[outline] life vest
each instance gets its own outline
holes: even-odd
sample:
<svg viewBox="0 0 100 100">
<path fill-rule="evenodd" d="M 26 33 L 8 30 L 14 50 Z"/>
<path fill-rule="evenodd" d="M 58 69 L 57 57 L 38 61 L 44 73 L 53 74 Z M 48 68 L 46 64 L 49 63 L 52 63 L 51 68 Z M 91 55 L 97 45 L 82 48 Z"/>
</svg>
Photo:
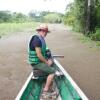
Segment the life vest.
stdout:
<svg viewBox="0 0 100 100">
<path fill-rule="evenodd" d="M 41 62 L 39 58 L 37 56 L 36 51 L 30 49 L 30 47 L 27 48 L 29 48 L 28 52 L 29 56 L 29 64 L 37 64 Z M 42 44 L 41 51 L 42 54 L 45 59 L 46 57 L 46 45 L 45 41 L 42 36 L 36 35 L 32 36 L 32 37 L 30 41 L 31 42 L 34 36 L 38 36 Z M 30 43 L 29 42 L 29 44 L 30 44 Z"/>
</svg>

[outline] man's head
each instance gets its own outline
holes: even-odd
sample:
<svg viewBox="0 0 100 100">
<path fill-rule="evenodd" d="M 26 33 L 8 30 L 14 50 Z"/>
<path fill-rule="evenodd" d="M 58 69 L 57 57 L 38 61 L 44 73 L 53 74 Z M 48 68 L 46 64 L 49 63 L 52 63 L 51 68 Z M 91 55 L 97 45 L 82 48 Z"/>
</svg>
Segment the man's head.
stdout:
<svg viewBox="0 0 100 100">
<path fill-rule="evenodd" d="M 44 37 L 48 34 L 47 33 L 51 32 L 48 30 L 48 25 L 44 24 L 42 24 L 35 30 L 39 32 L 38 33 Z"/>
</svg>

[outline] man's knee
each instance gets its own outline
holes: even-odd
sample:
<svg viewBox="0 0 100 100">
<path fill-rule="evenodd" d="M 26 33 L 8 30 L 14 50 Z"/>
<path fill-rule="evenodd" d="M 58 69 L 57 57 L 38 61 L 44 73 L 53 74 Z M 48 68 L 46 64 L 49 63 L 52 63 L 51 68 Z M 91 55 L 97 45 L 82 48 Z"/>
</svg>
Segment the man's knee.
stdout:
<svg viewBox="0 0 100 100">
<path fill-rule="evenodd" d="M 47 76 L 53 78 L 55 74 L 53 73 L 51 74 L 50 74 Z"/>
</svg>

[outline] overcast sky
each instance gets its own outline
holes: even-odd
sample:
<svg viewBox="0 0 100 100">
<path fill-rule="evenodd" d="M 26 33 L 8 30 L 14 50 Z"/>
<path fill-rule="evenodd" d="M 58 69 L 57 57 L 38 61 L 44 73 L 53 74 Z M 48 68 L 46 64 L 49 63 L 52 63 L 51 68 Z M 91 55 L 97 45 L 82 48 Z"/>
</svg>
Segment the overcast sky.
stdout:
<svg viewBox="0 0 100 100">
<path fill-rule="evenodd" d="M 0 10 L 8 10 L 14 12 L 21 12 L 26 14 L 30 12 L 29 11 L 33 10 L 42 11 L 49 11 L 47 10 L 51 11 L 55 11 L 59 12 L 64 13 L 67 3 L 68 4 L 71 2 L 75 1 L 73 0 L 0 0 Z"/>
</svg>

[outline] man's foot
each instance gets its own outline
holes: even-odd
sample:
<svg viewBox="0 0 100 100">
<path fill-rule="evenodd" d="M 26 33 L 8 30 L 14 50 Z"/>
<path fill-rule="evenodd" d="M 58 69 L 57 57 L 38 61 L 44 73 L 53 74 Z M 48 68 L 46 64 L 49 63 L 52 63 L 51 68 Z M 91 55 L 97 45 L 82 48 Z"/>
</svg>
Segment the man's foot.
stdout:
<svg viewBox="0 0 100 100">
<path fill-rule="evenodd" d="M 57 96 L 57 92 L 55 91 L 51 92 L 47 91 L 49 92 L 43 91 L 42 96 L 42 98 L 48 98 L 52 97 L 52 98 Z"/>
<path fill-rule="evenodd" d="M 60 76 L 65 75 L 60 71 L 56 71 L 55 74 L 56 76 Z"/>
<path fill-rule="evenodd" d="M 32 79 L 38 79 L 40 77 L 35 77 L 33 74 Z"/>
</svg>

